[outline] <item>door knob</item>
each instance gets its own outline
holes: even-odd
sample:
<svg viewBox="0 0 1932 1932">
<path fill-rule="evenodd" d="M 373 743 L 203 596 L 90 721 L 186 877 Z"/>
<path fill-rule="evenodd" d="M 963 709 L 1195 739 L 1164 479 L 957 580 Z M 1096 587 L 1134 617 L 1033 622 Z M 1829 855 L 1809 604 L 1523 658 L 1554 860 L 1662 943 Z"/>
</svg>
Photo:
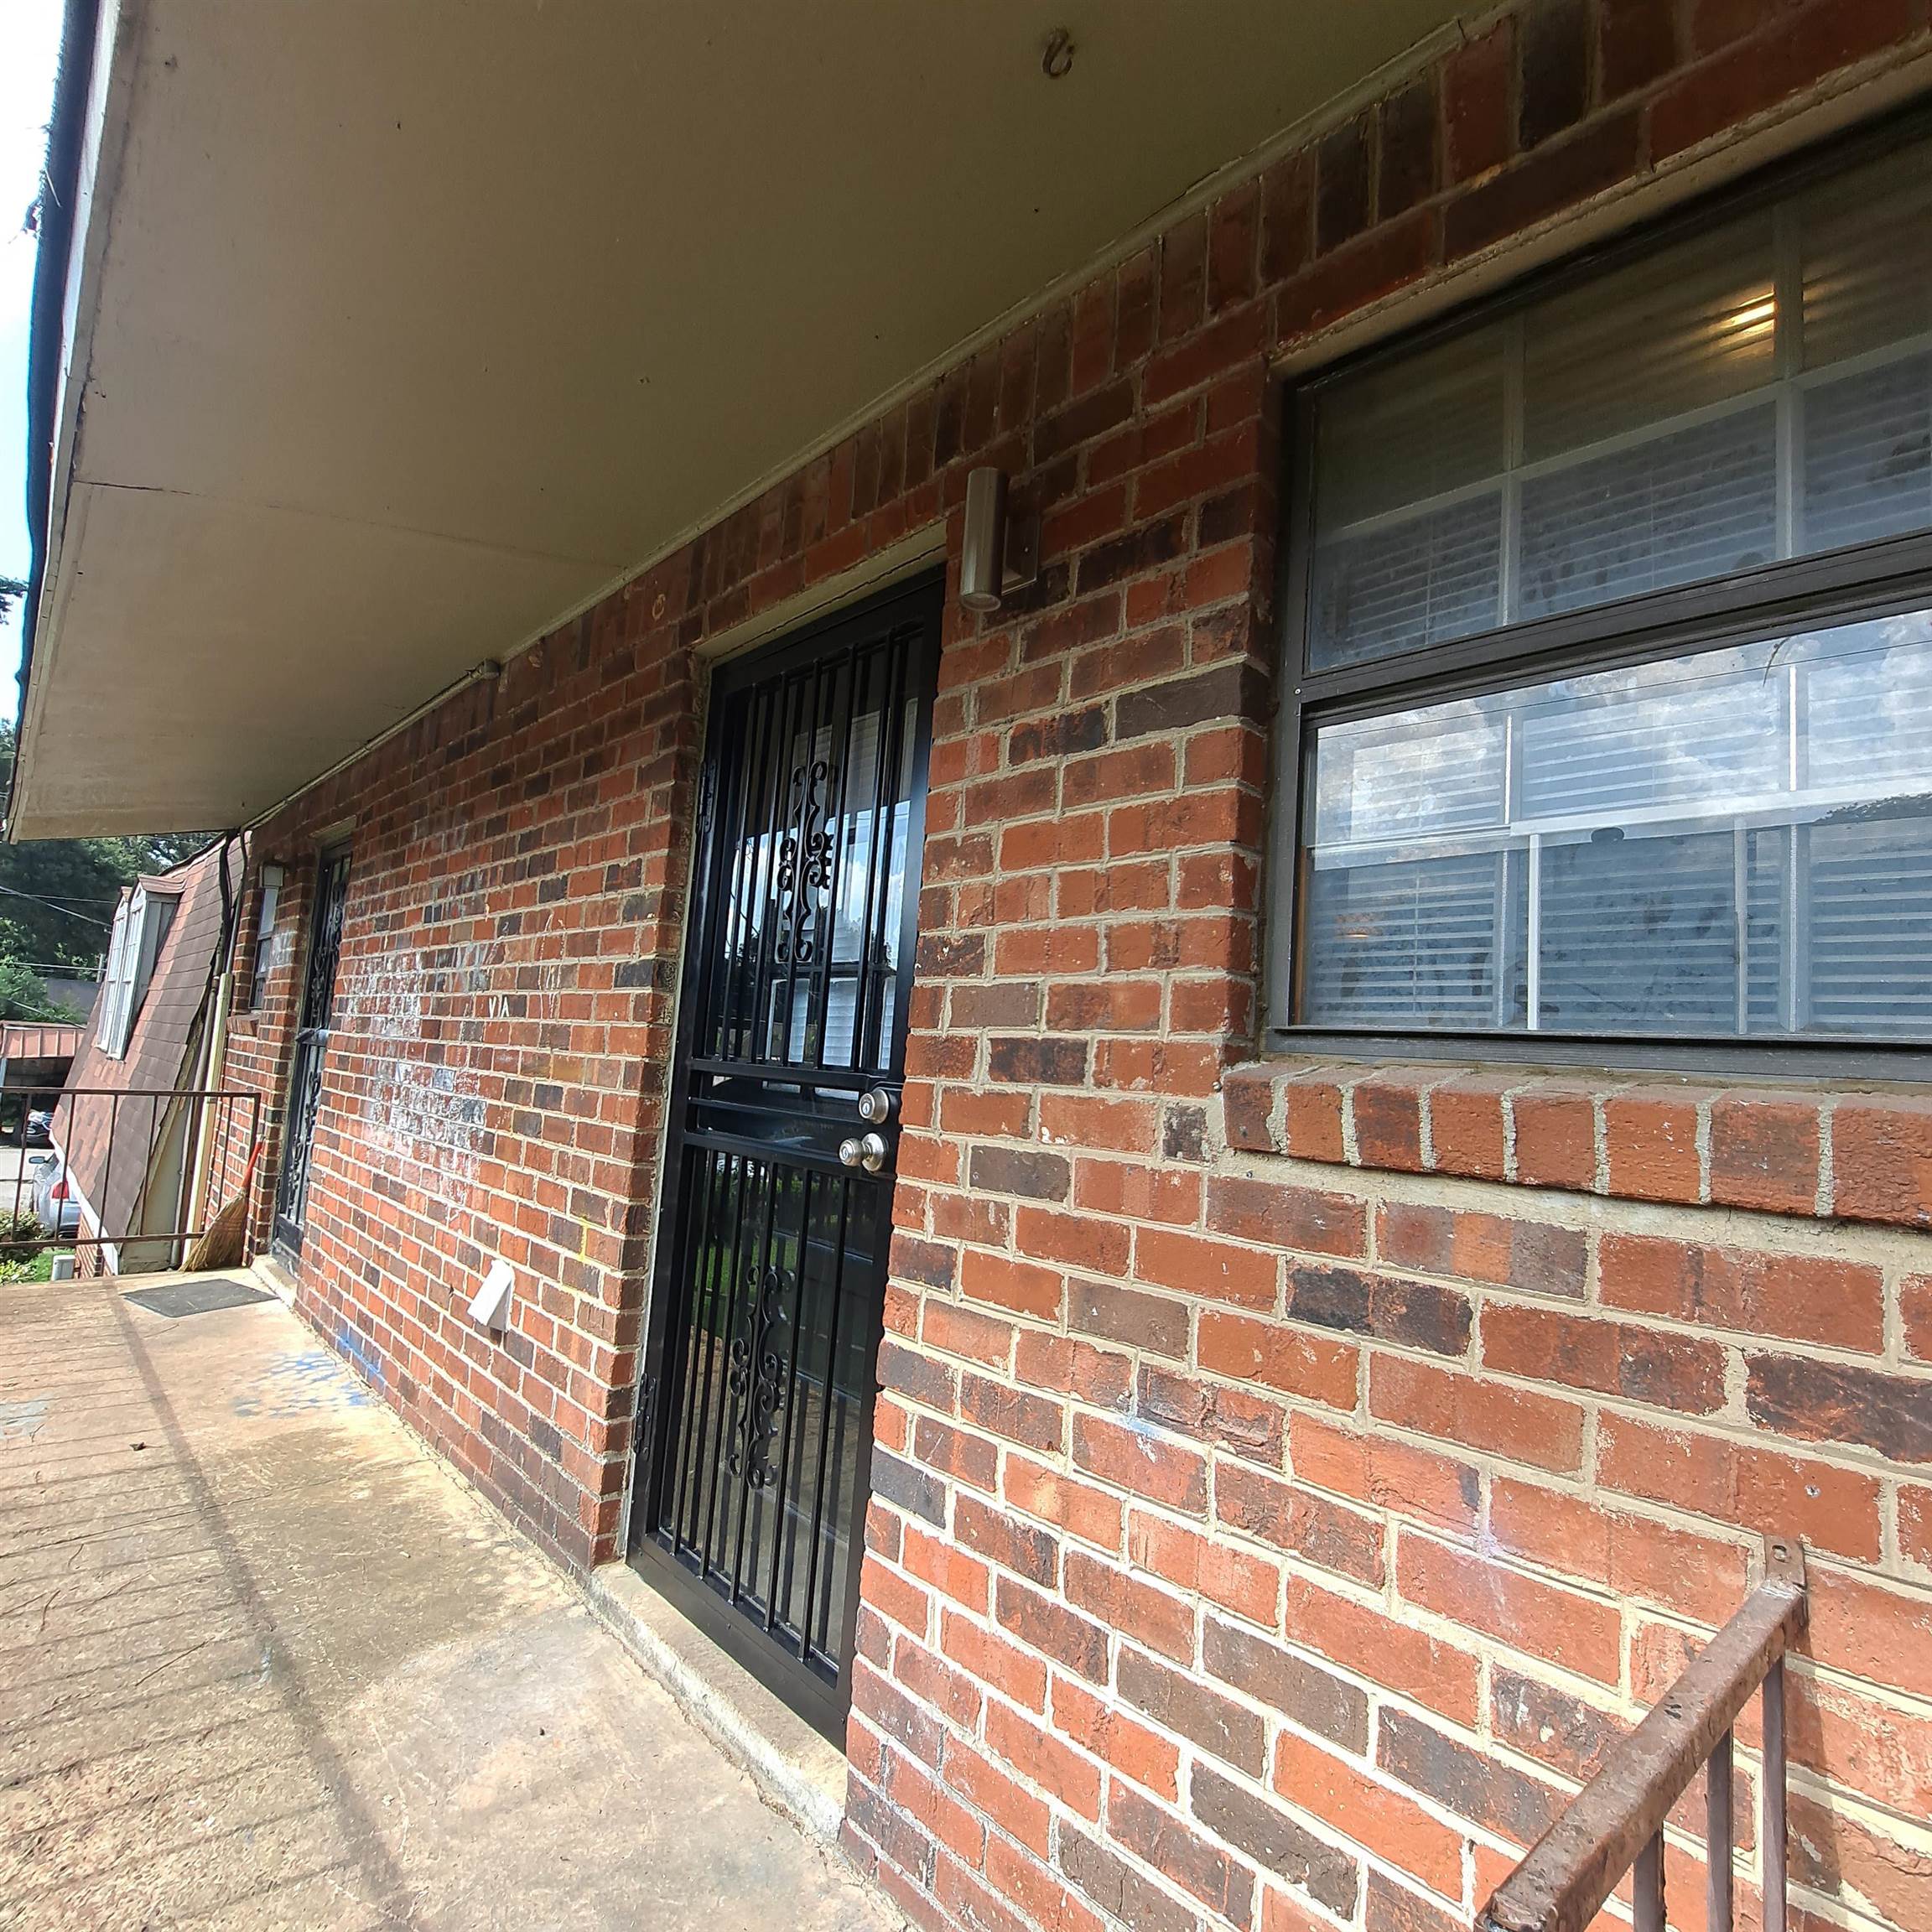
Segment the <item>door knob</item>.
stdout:
<svg viewBox="0 0 1932 1932">
<path fill-rule="evenodd" d="M 860 1094 L 856 1104 L 858 1114 L 862 1120 L 875 1125 L 884 1124 L 891 1119 L 895 1106 L 895 1097 L 890 1088 L 881 1086 L 871 1088 Z"/>
<path fill-rule="evenodd" d="M 889 1150 L 885 1139 L 876 1132 L 870 1132 L 863 1135 L 846 1139 L 839 1145 L 839 1156 L 841 1164 L 849 1168 L 862 1168 L 868 1172 L 876 1174 L 881 1171 Z"/>
</svg>

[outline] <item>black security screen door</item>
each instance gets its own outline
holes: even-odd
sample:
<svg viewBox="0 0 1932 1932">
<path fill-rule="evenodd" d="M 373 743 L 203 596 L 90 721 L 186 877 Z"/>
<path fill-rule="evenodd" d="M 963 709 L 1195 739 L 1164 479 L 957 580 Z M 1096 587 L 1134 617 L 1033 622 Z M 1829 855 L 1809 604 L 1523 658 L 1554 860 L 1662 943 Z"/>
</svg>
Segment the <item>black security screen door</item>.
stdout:
<svg viewBox="0 0 1932 1932">
<path fill-rule="evenodd" d="M 842 1735 L 857 1587 L 915 940 L 931 710 L 942 595 L 937 584 L 891 596 L 719 672 L 714 683 L 662 1232 L 631 1540 L 639 1567 L 828 1735 Z"/>
<path fill-rule="evenodd" d="M 345 847 L 319 857 L 309 947 L 293 1050 L 281 1167 L 278 1181 L 273 1227 L 273 1244 L 291 1253 L 299 1253 L 305 1224 L 310 1161 L 332 1012 L 351 854 Z"/>
</svg>

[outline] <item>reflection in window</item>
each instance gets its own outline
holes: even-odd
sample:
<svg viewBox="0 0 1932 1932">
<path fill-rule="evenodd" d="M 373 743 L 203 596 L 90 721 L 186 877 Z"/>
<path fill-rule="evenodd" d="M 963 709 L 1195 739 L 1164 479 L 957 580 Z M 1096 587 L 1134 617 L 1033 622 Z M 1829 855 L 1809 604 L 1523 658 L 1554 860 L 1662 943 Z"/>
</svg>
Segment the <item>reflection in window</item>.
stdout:
<svg viewBox="0 0 1932 1932">
<path fill-rule="evenodd" d="M 1540 683 L 1317 730 L 1300 1018 L 1334 1026 L 1692 1035 L 1816 1033 L 1904 1039 L 1932 1026 L 1932 611 L 1918 611 L 1628 668 Z"/>
<path fill-rule="evenodd" d="M 852 1069 L 879 1065 L 896 1023 L 917 709 L 875 657 L 819 671 L 825 689 L 761 688 L 751 695 L 731 834 L 735 849 L 728 866 L 723 994 L 712 1023 L 711 1052 L 728 1057 Z"/>
</svg>

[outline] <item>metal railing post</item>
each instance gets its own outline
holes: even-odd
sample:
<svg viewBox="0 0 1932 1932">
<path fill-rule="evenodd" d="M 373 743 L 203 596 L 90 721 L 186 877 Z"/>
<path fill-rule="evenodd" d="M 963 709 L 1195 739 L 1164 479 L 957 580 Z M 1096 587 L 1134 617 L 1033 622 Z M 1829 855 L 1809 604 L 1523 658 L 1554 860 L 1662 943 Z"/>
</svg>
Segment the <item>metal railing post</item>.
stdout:
<svg viewBox="0 0 1932 1932">
<path fill-rule="evenodd" d="M 1732 1855 L 1734 1841 L 1732 1792 L 1733 1732 L 1726 1730 L 1706 1763 L 1706 1850 L 1707 1878 L 1706 1932 L 1731 1932 L 1733 1925 Z"/>
<path fill-rule="evenodd" d="M 1788 1932 L 1785 1902 L 1785 1840 L 1784 1655 L 1808 1619 L 1804 1548 L 1795 1537 L 1766 1537 L 1763 1580 L 1493 1893 L 1477 1916 L 1481 1932 L 1585 1932 L 1625 1873 L 1633 1875 L 1636 1932 L 1663 1932 L 1665 1923 L 1664 1830 L 1670 1812 L 1702 1770 L 1706 1777 L 1709 1932 L 1727 1932 L 1733 1924 L 1733 1729 L 1737 1713 L 1761 1688 L 1764 1710 L 1763 1932 Z"/>
<path fill-rule="evenodd" d="M 1638 1854 L 1633 1868 L 1633 1911 L 1634 1932 L 1665 1932 L 1666 1917 L 1664 1872 L 1664 1841 L 1660 1831 L 1652 1834 Z"/>
<path fill-rule="evenodd" d="M 1763 1856 L 1763 1932 L 1787 1932 L 1786 1711 L 1784 1664 L 1782 1657 L 1772 1665 L 1762 1684 L 1762 1707 L 1763 1738 L 1762 1822 Z"/>
</svg>

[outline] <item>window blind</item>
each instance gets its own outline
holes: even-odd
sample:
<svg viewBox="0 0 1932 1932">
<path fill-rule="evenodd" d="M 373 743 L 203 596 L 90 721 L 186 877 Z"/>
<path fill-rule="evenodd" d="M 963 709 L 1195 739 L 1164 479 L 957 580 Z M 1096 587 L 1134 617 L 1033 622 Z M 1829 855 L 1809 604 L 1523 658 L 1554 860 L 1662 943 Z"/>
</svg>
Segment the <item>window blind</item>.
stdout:
<svg viewBox="0 0 1932 1932">
<path fill-rule="evenodd" d="M 1375 364 L 1321 387 L 1313 408 L 1312 530 L 1306 651 L 1311 671 L 1368 663 L 1507 625 L 1738 573 L 1773 561 L 1932 527 L 1932 175 L 1923 144 L 1592 278 L 1406 357 Z"/>
<path fill-rule="evenodd" d="M 1766 1035 L 1815 1032 L 1876 1038 L 1921 1038 L 1932 1024 L 1932 610 L 1921 610 L 1317 728 L 1301 1011 L 1310 1023 L 1357 1028 L 1516 1029 L 1614 1034 Z"/>
</svg>

